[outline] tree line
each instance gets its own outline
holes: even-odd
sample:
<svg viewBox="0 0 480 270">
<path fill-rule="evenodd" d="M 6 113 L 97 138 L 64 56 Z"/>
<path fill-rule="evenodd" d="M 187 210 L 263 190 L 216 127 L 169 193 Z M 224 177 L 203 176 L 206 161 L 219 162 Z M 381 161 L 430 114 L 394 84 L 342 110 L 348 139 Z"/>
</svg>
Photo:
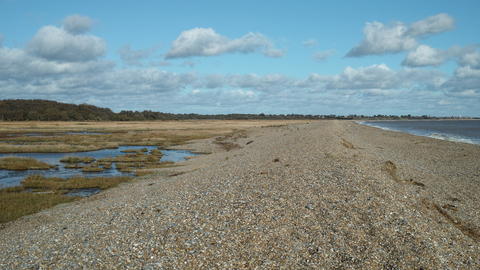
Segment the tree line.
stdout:
<svg viewBox="0 0 480 270">
<path fill-rule="evenodd" d="M 207 119 L 234 120 L 263 119 L 271 120 L 298 119 L 309 119 L 313 120 L 329 118 L 338 118 L 334 115 L 325 116 L 317 115 L 289 114 L 283 115 L 267 114 L 225 114 L 205 115 L 192 113 L 188 114 L 177 114 L 158 112 L 154 112 L 150 110 L 144 110 L 143 112 L 135 111 L 123 111 L 116 113 L 107 108 L 100 108 L 93 105 L 85 104 L 76 105 L 47 100 L 25 100 L 21 99 L 13 100 L 0 100 L 0 121 L 135 121 L 158 120 L 166 121 L 171 120 Z"/>
</svg>

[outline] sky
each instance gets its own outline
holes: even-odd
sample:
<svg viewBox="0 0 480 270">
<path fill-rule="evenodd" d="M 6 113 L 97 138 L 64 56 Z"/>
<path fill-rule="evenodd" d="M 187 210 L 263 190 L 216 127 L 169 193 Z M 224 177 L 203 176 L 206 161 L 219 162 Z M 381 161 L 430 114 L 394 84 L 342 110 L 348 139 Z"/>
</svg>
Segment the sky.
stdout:
<svg viewBox="0 0 480 270">
<path fill-rule="evenodd" d="M 148 110 L 173 113 L 225 114 L 231 113 L 341 115 L 402 115 L 465 116 L 480 117 L 480 1 L 422 1 L 272 1 L 228 0 L 176 1 L 28 0 L 0 0 L 0 99 L 41 99 L 78 104 L 85 103 L 108 108 L 116 112 L 123 110 Z"/>
</svg>

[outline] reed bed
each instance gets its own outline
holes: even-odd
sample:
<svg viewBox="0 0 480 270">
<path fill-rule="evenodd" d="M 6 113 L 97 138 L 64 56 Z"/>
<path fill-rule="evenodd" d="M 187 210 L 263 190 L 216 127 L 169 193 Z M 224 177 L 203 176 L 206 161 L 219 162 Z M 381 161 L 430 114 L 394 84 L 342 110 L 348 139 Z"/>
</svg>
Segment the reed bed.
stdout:
<svg viewBox="0 0 480 270">
<path fill-rule="evenodd" d="M 121 177 L 94 177 L 92 178 L 77 176 L 65 179 L 57 177 L 46 177 L 42 175 L 31 175 L 22 180 L 23 187 L 17 186 L 0 189 L 0 223 L 2 223 L 17 219 L 23 216 L 33 214 L 42 210 L 47 209 L 59 204 L 71 202 L 78 199 L 71 196 L 62 196 L 70 190 L 81 189 L 91 189 L 95 188 L 102 189 L 107 189 L 118 186 L 121 183 L 132 181 L 132 177 L 125 176 Z M 37 192 L 27 192 L 28 188 Z"/>
<path fill-rule="evenodd" d="M 44 162 L 40 162 L 32 158 L 16 157 L 2 157 L 4 158 L 0 158 L 0 169 L 13 170 L 46 170 L 56 167 L 53 165 L 51 165 Z"/>
<path fill-rule="evenodd" d="M 72 164 L 83 163 L 91 163 L 95 161 L 95 158 L 91 157 L 81 157 L 71 156 L 67 156 L 59 160 L 61 161 L 59 162 Z"/>
<path fill-rule="evenodd" d="M 118 186 L 120 183 L 132 181 L 132 177 L 127 176 L 107 177 L 91 177 L 93 178 L 77 176 L 70 178 L 65 179 L 56 177 L 46 177 L 42 175 L 32 175 L 25 178 L 22 182 L 24 189 L 49 190 L 57 192 L 61 190 L 93 188 L 106 189 Z"/>
<path fill-rule="evenodd" d="M 4 223 L 10 221 L 15 220 L 23 216 L 34 214 L 42 210 L 47 209 L 59 204 L 71 202 L 77 200 L 77 198 L 69 196 L 63 196 L 57 193 L 47 193 L 39 194 L 24 192 L 22 187 L 15 187 L 17 188 L 14 192 L 10 189 L 0 189 L 0 223 Z"/>
</svg>

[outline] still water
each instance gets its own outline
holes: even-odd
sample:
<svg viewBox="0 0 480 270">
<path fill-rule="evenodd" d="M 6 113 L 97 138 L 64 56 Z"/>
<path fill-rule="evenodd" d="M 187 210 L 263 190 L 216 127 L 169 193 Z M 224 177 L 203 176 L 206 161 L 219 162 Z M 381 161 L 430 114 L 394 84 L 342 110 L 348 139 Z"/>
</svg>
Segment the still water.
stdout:
<svg viewBox="0 0 480 270">
<path fill-rule="evenodd" d="M 90 177 L 103 176 L 116 176 L 133 175 L 133 173 L 123 173 L 116 170 L 115 163 L 112 163 L 112 167 L 101 172 L 84 172 L 80 169 L 66 169 L 65 167 L 66 163 L 61 163 L 60 159 L 67 156 L 72 156 L 83 157 L 88 156 L 96 159 L 101 158 L 114 157 L 127 154 L 121 152 L 122 150 L 131 149 L 139 150 L 146 147 L 149 151 L 158 148 L 155 146 L 127 146 L 123 145 L 116 149 L 108 149 L 96 151 L 69 153 L 29 153 L 7 154 L 0 154 L 0 158 L 7 156 L 27 157 L 36 159 L 38 161 L 42 161 L 49 164 L 58 166 L 58 170 L 53 169 L 47 170 L 36 170 L 18 171 L 0 170 L 0 183 L 2 188 L 21 185 L 20 181 L 29 175 L 34 174 L 41 174 L 47 177 L 60 177 L 65 179 L 77 175 Z M 161 150 L 163 154 L 160 160 L 161 162 L 170 161 L 176 162 L 179 161 L 183 161 L 185 156 L 192 156 L 196 155 L 187 150 Z M 81 162 L 79 165 L 83 165 Z"/>
</svg>

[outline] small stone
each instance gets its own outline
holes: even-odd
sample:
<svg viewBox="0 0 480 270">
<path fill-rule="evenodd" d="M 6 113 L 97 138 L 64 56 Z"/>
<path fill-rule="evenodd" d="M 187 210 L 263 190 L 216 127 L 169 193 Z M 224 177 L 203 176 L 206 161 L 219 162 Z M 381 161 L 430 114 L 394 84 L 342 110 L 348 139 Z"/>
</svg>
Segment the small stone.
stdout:
<svg viewBox="0 0 480 270">
<path fill-rule="evenodd" d="M 313 210 L 313 207 L 310 205 L 308 204 L 304 207 L 310 210 Z"/>
</svg>

